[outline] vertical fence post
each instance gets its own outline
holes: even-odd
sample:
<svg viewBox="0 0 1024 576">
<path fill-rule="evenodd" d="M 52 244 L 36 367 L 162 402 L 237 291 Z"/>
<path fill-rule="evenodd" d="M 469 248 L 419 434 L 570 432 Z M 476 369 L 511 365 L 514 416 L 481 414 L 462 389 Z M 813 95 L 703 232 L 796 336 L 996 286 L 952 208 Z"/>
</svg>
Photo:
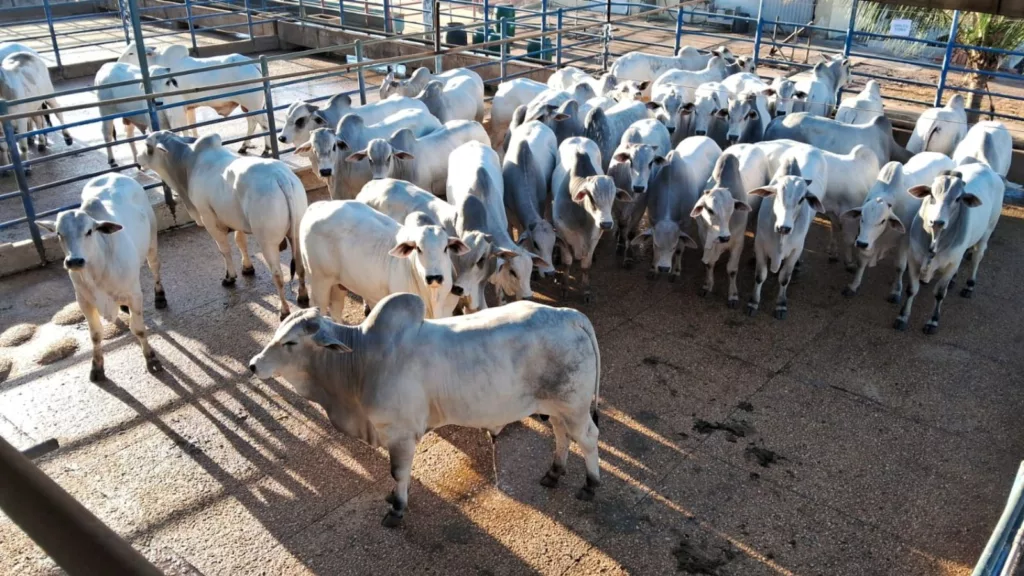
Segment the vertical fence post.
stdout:
<svg viewBox="0 0 1024 576">
<path fill-rule="evenodd" d="M 303 0 L 298 0 L 299 8 L 299 17 L 304 19 L 306 16 L 305 8 Z"/>
<path fill-rule="evenodd" d="M 274 159 L 279 159 L 279 150 L 276 129 L 276 119 L 274 113 L 274 107 L 271 84 L 269 78 L 269 67 L 266 55 L 260 55 L 259 59 L 264 89 L 265 106 L 267 117 L 267 127 L 269 134 L 272 155 Z"/>
<path fill-rule="evenodd" d="M 952 62 L 953 52 L 956 46 L 956 38 L 958 34 L 959 23 L 961 14 L 959 10 L 954 10 L 952 23 L 946 47 L 941 71 L 936 93 L 934 104 L 935 107 L 941 107 L 945 85 L 949 69 Z"/>
<path fill-rule="evenodd" d="M 610 26 L 612 17 L 612 0 L 606 0 L 606 24 Z M 627 13 L 628 15 L 628 8 Z"/>
<path fill-rule="evenodd" d="M 562 68 L 562 53 L 563 37 L 562 33 L 563 25 L 563 8 L 558 8 L 556 24 L 556 68 Z"/>
<path fill-rule="evenodd" d="M 357 67 L 357 73 L 360 101 L 361 106 L 366 104 L 366 89 L 364 71 L 362 64 L 363 58 L 363 47 L 361 39 L 355 42 L 355 55 Z"/>
<path fill-rule="evenodd" d="M 49 0 L 44 0 L 43 3 L 45 15 L 54 52 L 55 62 L 59 71 L 63 72 L 63 70 L 58 43 L 53 23 L 53 18 Z"/>
<path fill-rule="evenodd" d="M 344 0 L 338 0 L 339 12 L 340 25 L 343 26 L 345 25 L 345 17 L 344 4 Z"/>
<path fill-rule="evenodd" d="M 849 20 L 847 32 L 844 43 L 843 56 L 848 57 L 850 53 L 856 27 L 856 19 L 859 0 L 852 0 Z"/>
<path fill-rule="evenodd" d="M 602 71 L 607 73 L 609 66 L 611 33 L 611 23 L 606 23 L 603 27 L 603 35 L 602 42 L 603 46 L 602 53 Z"/>
<path fill-rule="evenodd" d="M 137 0 L 126 0 L 130 11 L 132 29 L 136 46 L 136 51 L 145 95 L 152 95 L 153 93 L 144 41 L 144 37 L 140 19 Z M 147 97 L 146 104 L 150 121 L 151 130 L 155 132 L 161 130 L 156 108 L 152 99 Z M 173 218 L 176 218 L 175 203 L 171 189 L 165 183 L 163 187 L 165 202 Z"/>
<path fill-rule="evenodd" d="M 489 14 L 489 0 L 482 0 L 483 10 L 484 34 L 484 42 L 486 42 L 488 36 L 490 23 Z"/>
<path fill-rule="evenodd" d="M 191 0 L 185 0 L 185 6 L 192 46 L 194 55 L 198 56 L 198 48 L 195 33 L 195 29 L 192 9 Z"/>
<path fill-rule="evenodd" d="M 506 80 L 508 52 L 506 22 L 506 18 L 503 17 L 499 22 L 500 30 L 500 38 L 502 42 L 500 46 L 500 79 L 502 83 Z"/>
<path fill-rule="evenodd" d="M 754 65 L 755 71 L 760 64 L 760 51 L 762 40 L 762 32 L 763 16 L 764 0 L 759 1 L 758 11 L 755 34 L 754 46 L 753 51 Z"/>
<path fill-rule="evenodd" d="M 130 43 L 130 36 L 128 22 L 128 16 L 126 13 L 126 7 L 123 0 L 118 0 L 118 8 L 124 34 L 125 40 L 126 45 Z"/>
<path fill-rule="evenodd" d="M 252 13 L 249 0 L 244 0 L 244 6 L 246 13 L 247 26 L 248 30 L 248 34 L 250 41 L 254 41 L 253 24 L 252 17 Z"/>
<path fill-rule="evenodd" d="M 544 35 L 548 30 L 547 20 L 548 14 L 548 0 L 541 0 L 541 31 Z M 545 34 L 540 41 L 542 48 L 546 38 Z"/>
<path fill-rule="evenodd" d="M 440 0 L 435 0 L 432 5 L 433 9 L 432 17 L 433 37 L 434 63 L 435 68 L 434 73 L 437 74 L 442 71 L 443 61 L 441 53 L 441 33 L 440 16 L 441 4 Z M 486 42 L 486 33 L 485 40 Z"/>
<path fill-rule="evenodd" d="M 383 8 L 384 30 L 385 34 L 388 35 L 392 33 L 393 25 L 391 21 L 391 8 L 389 0 L 383 0 Z"/>
<path fill-rule="evenodd" d="M 678 54 L 681 47 L 682 27 L 683 26 L 684 10 L 681 5 L 677 10 L 676 23 L 674 47 L 673 54 Z"/>
<path fill-rule="evenodd" d="M 40 233 L 35 221 L 35 212 L 29 192 L 29 187 L 25 170 L 20 157 L 20 152 L 17 146 L 17 140 L 12 121 L 6 120 L 2 122 L 3 134 L 12 164 L 20 194 L 31 238 L 36 249 L 42 264 L 46 263 L 45 252 Z M 9 111 L 8 103 L 4 100 L 0 100 L 0 116 L 8 115 Z"/>
</svg>

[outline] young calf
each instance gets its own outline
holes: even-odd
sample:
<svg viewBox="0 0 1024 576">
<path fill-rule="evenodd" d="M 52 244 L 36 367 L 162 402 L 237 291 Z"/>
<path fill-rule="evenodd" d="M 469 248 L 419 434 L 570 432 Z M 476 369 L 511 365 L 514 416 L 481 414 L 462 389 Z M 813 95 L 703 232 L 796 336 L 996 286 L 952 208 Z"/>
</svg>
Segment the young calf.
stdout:
<svg viewBox="0 0 1024 576">
<path fill-rule="evenodd" d="M 597 415 L 600 386 L 600 353 L 594 330 L 586 316 L 576 310 L 550 307 L 530 302 L 519 302 L 469 315 L 435 321 L 424 319 L 424 303 L 414 294 L 395 294 L 384 299 L 358 327 L 338 325 L 313 310 L 295 313 L 279 328 L 270 343 L 250 361 L 250 369 L 259 378 L 283 377 L 304 397 L 321 405 L 337 430 L 374 446 L 387 447 L 396 484 L 386 501 L 391 505 L 382 522 L 385 527 L 399 526 L 407 509 L 412 464 L 418 441 L 431 430 L 450 425 L 496 430 L 536 413 L 549 414 L 555 438 L 554 460 L 540 484 L 553 489 L 565 473 L 571 439 L 581 447 L 586 466 L 586 484 L 576 493 L 580 500 L 591 501 L 600 482 Z"/>
<path fill-rule="evenodd" d="M 154 275 L 156 308 L 165 308 L 167 304 L 160 274 L 160 262 L 157 250 L 157 221 L 146 192 L 136 180 L 117 174 L 98 176 L 87 182 L 83 190 L 81 208 L 60 213 L 55 221 L 36 221 L 42 228 L 56 232 L 65 256 L 64 263 L 75 289 L 76 299 L 87 321 L 93 345 L 93 356 L 89 378 L 93 383 L 105 379 L 102 345 L 103 340 L 101 317 L 111 322 L 116 319 L 119 305 L 127 306 L 130 316 L 130 329 L 139 341 L 149 370 L 154 372 L 161 370 L 161 364 L 147 341 L 143 316 L 143 299 L 138 270 L 145 261 Z"/>
<path fill-rule="evenodd" d="M 907 297 L 893 327 L 906 331 L 914 298 L 920 287 L 920 283 L 935 281 L 935 305 L 930 319 L 924 326 L 925 334 L 934 334 L 938 329 L 941 307 L 951 281 L 958 270 L 967 250 L 972 250 L 971 275 L 961 293 L 963 298 L 970 298 L 975 288 L 978 270 L 987 248 L 987 244 L 1000 217 L 1005 189 L 1003 179 L 988 166 L 980 163 L 962 165 L 955 171 L 944 172 L 929 186 L 918 186 L 910 189 L 909 193 L 923 201 L 910 229 L 909 271 L 910 281 L 907 287 Z"/>
<path fill-rule="evenodd" d="M 749 316 L 755 315 L 760 305 L 762 287 L 766 279 L 770 265 L 771 273 L 779 273 L 779 290 L 774 315 L 776 319 L 785 319 L 788 312 L 787 289 L 794 269 L 801 256 L 807 234 L 816 212 L 825 212 L 820 198 L 816 197 L 810 188 L 815 181 L 828 181 L 827 164 L 821 152 L 813 148 L 795 150 L 786 154 L 782 160 L 781 165 L 768 186 L 751 190 L 750 194 L 765 198 L 774 196 L 773 201 L 762 201 L 758 214 L 757 234 L 755 240 L 756 272 L 754 289 L 747 310 Z"/>
</svg>

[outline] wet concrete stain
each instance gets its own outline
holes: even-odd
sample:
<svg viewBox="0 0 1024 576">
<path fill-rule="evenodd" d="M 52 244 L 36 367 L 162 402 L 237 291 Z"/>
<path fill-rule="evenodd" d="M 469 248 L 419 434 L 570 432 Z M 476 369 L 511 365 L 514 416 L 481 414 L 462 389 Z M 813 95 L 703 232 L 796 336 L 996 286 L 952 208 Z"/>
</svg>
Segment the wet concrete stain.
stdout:
<svg viewBox="0 0 1024 576">
<path fill-rule="evenodd" d="M 746 448 L 745 453 L 746 457 L 755 461 L 761 466 L 766 468 L 773 464 L 777 463 L 785 458 L 772 450 L 751 444 L 751 445 Z"/>
<path fill-rule="evenodd" d="M 754 408 L 750 402 L 746 401 L 742 401 L 737 404 L 737 409 L 750 413 L 753 412 Z"/>
<path fill-rule="evenodd" d="M 685 535 L 678 546 L 672 552 L 677 561 L 677 570 L 685 574 L 709 576 L 720 576 L 720 569 L 734 560 L 738 554 L 731 546 L 723 547 L 696 543 L 689 535 Z"/>
<path fill-rule="evenodd" d="M 711 422 L 701 419 L 696 419 L 693 426 L 693 430 L 701 434 L 707 435 L 719 430 L 724 431 L 736 437 L 745 437 L 756 432 L 755 428 L 748 422 L 741 420 L 732 420 L 725 422 Z"/>
</svg>

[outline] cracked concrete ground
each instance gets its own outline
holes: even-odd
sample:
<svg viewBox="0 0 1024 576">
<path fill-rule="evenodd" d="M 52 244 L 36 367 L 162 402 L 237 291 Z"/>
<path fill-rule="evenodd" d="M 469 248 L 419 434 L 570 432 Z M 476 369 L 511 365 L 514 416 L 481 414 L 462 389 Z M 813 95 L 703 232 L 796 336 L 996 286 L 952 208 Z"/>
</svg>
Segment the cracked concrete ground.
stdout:
<svg viewBox="0 0 1024 576">
<path fill-rule="evenodd" d="M 548 424 L 530 419 L 508 427 L 493 446 L 484 431 L 446 427 L 424 438 L 416 455 L 409 513 L 402 529 L 380 527 L 391 482 L 386 455 L 334 432 L 322 411 L 302 399 L 284 382 L 252 379 L 244 363 L 267 342 L 278 323 L 273 285 L 262 261 L 254 278 L 241 277 L 236 289 L 221 288 L 222 263 L 204 230 L 188 227 L 159 237 L 169 309 L 155 310 L 147 291 L 146 322 L 165 372 L 149 375 L 134 337 L 121 333 L 106 342 L 108 383 L 88 383 L 89 343 L 85 325 L 57 326 L 49 319 L 74 298 L 68 276 L 57 265 L 0 280 L 0 331 L 25 322 L 39 327 L 29 341 L 0 351 L 15 365 L 0 389 L 0 434 L 21 448 L 55 437 L 62 447 L 36 464 L 148 557 L 182 559 L 206 574 L 621 574 L 968 575 L 998 518 L 1022 455 L 1024 312 L 1017 302 L 1024 258 L 1024 212 L 1008 208 L 993 238 L 974 300 L 949 299 L 939 335 L 927 337 L 920 330 L 931 305 L 923 296 L 913 314 L 913 330 L 901 335 L 890 328 L 896 310 L 885 301 L 890 273 L 886 265 L 869 271 L 861 296 L 849 301 L 840 294 L 847 274 L 824 255 L 827 229 L 815 225 L 806 255 L 806 267 L 790 290 L 790 317 L 780 322 L 763 313 L 753 319 L 725 307 L 724 278 L 708 300 L 696 296 L 704 274 L 694 252 L 687 252 L 680 282 L 647 281 L 643 269 L 621 270 L 609 245 L 602 245 L 593 278 L 596 302 L 580 307 L 595 324 L 602 352 L 601 456 L 604 482 L 593 504 L 572 497 L 583 478 L 583 463 L 575 451 L 562 487 L 550 491 L 537 483 L 548 466 L 553 443 Z M 0 517 L 0 574 L 49 574 L 58 569 L 11 521 Z M 45 367 L 33 363 L 39 351 L 63 336 L 81 344 L 73 357 Z M 577 303 L 552 301 L 557 287 L 541 283 L 537 300 L 576 307 Z M 740 291 L 749 294 L 752 271 L 744 267 Z M 348 322 L 361 320 L 362 306 L 349 306 Z"/>
</svg>

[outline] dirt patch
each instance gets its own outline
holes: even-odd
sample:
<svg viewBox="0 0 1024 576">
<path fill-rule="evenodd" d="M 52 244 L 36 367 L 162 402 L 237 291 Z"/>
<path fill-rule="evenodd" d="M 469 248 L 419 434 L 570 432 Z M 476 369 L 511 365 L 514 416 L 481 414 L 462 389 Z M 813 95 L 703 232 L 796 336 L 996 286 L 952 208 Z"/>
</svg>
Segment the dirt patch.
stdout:
<svg viewBox="0 0 1024 576">
<path fill-rule="evenodd" d="M 707 435 L 719 430 L 727 432 L 736 437 L 744 437 L 755 432 L 754 427 L 749 423 L 743 420 L 732 420 L 725 422 L 710 422 L 702 419 L 698 419 L 694 421 L 693 430 L 701 434 Z"/>
<path fill-rule="evenodd" d="M 757 446 L 751 445 L 745 450 L 746 457 L 753 460 L 763 467 L 768 467 L 772 464 L 777 463 L 785 458 L 772 450 Z"/>
<path fill-rule="evenodd" d="M 0 335 L 0 347 L 11 347 L 18 346 L 31 339 L 35 333 L 37 328 L 34 324 L 22 323 L 10 327 Z"/>
<path fill-rule="evenodd" d="M 10 374 L 12 370 L 13 366 L 13 361 L 9 358 L 4 356 L 0 356 L 0 383 L 4 382 Z"/>
<path fill-rule="evenodd" d="M 70 356 L 76 352 L 78 348 L 78 343 L 75 339 L 65 336 L 47 344 L 36 359 L 36 363 L 43 365 L 48 365 L 66 358 Z"/>
<path fill-rule="evenodd" d="M 741 402 L 736 405 L 738 409 L 749 413 L 753 412 L 754 408 L 751 403 L 746 401 Z"/>
<path fill-rule="evenodd" d="M 63 326 L 68 326 L 77 324 L 86 320 L 77 302 L 72 302 L 65 306 L 52 317 L 51 321 L 55 324 Z"/>
<path fill-rule="evenodd" d="M 737 556 L 737 551 L 730 546 L 723 547 L 697 543 L 688 535 L 684 535 L 683 541 L 672 551 L 677 561 L 677 570 L 685 574 L 711 576 L 720 576 L 719 569 L 733 561 Z"/>
</svg>

